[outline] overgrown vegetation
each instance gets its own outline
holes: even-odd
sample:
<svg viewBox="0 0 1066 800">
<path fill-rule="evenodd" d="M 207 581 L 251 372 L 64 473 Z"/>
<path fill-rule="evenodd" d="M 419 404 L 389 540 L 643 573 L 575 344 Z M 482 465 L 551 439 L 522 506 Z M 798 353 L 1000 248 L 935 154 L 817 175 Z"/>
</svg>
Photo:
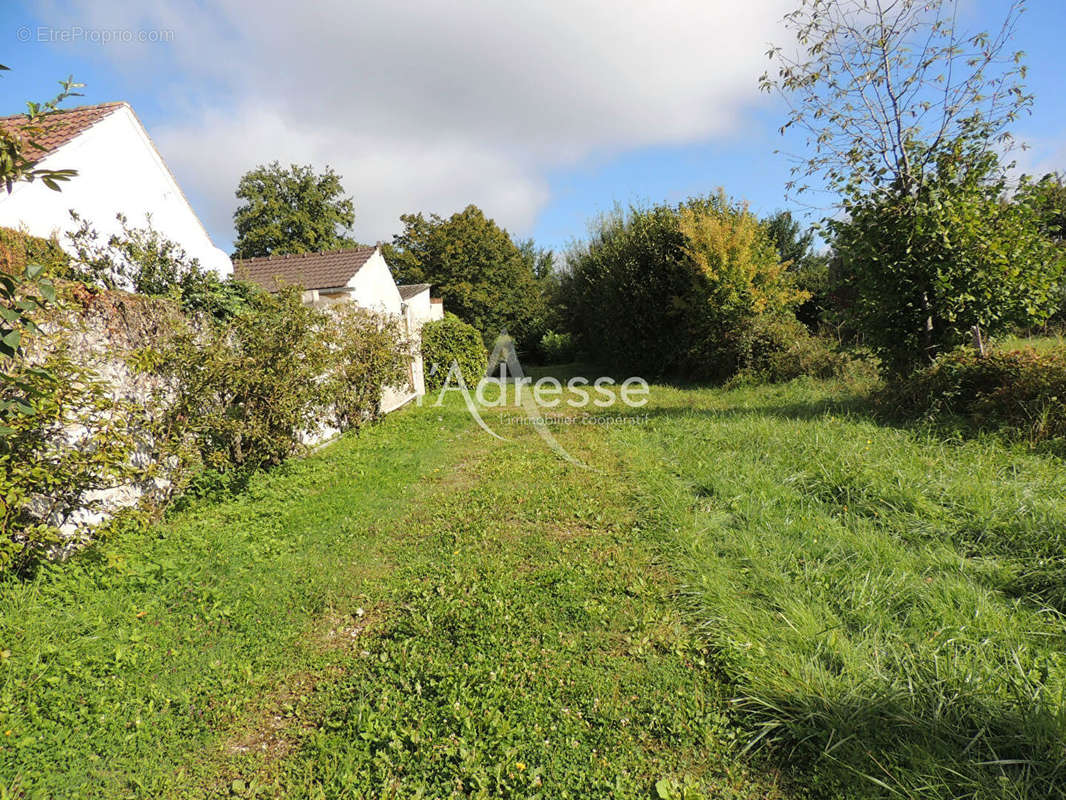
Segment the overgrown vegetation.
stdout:
<svg viewBox="0 0 1066 800">
<path fill-rule="evenodd" d="M 202 267 L 198 260 L 187 255 L 180 245 L 166 238 L 153 228 L 150 216 L 145 227 L 133 227 L 123 215 L 118 215 L 121 231 L 104 240 L 89 221 L 72 212 L 73 220 L 79 227 L 67 236 L 74 253 L 63 276 L 102 288 L 127 290 L 151 296 L 168 297 L 178 302 L 186 311 L 195 315 L 204 314 L 222 320 L 232 317 L 248 307 L 252 296 L 256 291 L 251 285 L 232 277 L 222 278 L 213 271 Z"/>
<path fill-rule="evenodd" d="M 455 315 L 447 312 L 444 318 L 426 323 L 421 330 L 422 351 L 425 373 L 426 391 L 434 391 L 442 387 L 455 366 L 467 387 L 474 387 L 484 375 L 487 365 L 487 356 L 481 335 L 476 328 L 463 322 Z M 452 385 L 456 384 L 457 376 L 452 373 Z"/>
<path fill-rule="evenodd" d="M 991 352 L 983 357 L 971 350 L 963 349 L 944 355 L 931 365 L 887 385 L 878 395 L 878 400 L 889 417 L 925 416 L 930 417 L 953 416 L 963 417 L 979 427 L 1004 428 L 1026 440 L 1036 442 L 1057 438 L 1066 439 L 1066 348 L 1060 347 L 1042 353 L 1031 349 Z"/>
<path fill-rule="evenodd" d="M 786 317 L 805 296 L 795 289 L 766 228 L 749 210 L 720 194 L 706 198 L 694 198 L 678 206 L 660 206 L 615 214 L 602 219 L 588 244 L 578 245 L 568 256 L 569 273 L 563 277 L 562 297 L 570 326 L 577 337 L 580 349 L 598 362 L 646 376 L 677 375 L 693 378 L 728 379 L 749 364 L 752 347 L 750 332 L 757 321 Z"/>
<path fill-rule="evenodd" d="M 1060 499 L 1065 474 L 1060 458 L 1009 448 L 995 438 L 945 442 L 937 430 L 888 428 L 867 415 L 865 403 L 822 384 L 800 381 L 785 386 L 697 392 L 654 389 L 658 409 L 647 425 L 612 427 L 612 441 L 632 457 L 649 529 L 681 572 L 684 603 L 710 649 L 712 664 L 730 683 L 750 747 L 776 754 L 812 797 L 1030 798 L 1062 796 L 1065 671 L 1062 657 L 1066 510 Z"/>
</svg>

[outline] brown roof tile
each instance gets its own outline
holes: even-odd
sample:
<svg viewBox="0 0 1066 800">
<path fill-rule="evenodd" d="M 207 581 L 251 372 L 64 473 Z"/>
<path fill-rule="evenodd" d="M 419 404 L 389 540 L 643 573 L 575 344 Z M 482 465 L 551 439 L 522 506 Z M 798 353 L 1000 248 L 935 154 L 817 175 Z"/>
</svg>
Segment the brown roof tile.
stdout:
<svg viewBox="0 0 1066 800">
<path fill-rule="evenodd" d="M 425 283 L 420 284 L 404 285 L 396 286 L 399 292 L 402 300 L 406 301 L 431 288 L 431 284 Z"/>
<path fill-rule="evenodd" d="M 110 102 L 96 105 L 84 106 L 51 113 L 40 119 L 37 124 L 42 129 L 31 136 L 38 146 L 35 152 L 26 152 L 30 158 L 40 158 L 54 151 L 118 109 L 127 104 L 123 102 Z M 23 134 L 28 123 L 28 117 L 24 114 L 0 117 L 0 130 L 10 134 Z"/>
<path fill-rule="evenodd" d="M 275 291 L 282 285 L 295 285 L 307 290 L 343 287 L 365 264 L 376 251 L 377 247 L 360 247 L 351 249 L 317 253 L 309 253 L 234 260 L 234 272 L 237 277 L 254 283 L 269 291 Z"/>
</svg>

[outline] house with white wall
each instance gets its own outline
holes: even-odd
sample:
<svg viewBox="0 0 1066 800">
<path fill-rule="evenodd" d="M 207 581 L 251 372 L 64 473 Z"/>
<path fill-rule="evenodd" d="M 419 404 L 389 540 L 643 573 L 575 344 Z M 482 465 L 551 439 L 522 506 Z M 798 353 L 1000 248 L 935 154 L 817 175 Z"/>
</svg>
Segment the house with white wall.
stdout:
<svg viewBox="0 0 1066 800">
<path fill-rule="evenodd" d="M 61 246 L 68 246 L 64 234 L 77 228 L 69 212 L 73 210 L 106 238 L 122 230 L 116 216 L 123 213 L 133 227 L 145 227 L 150 215 L 152 227 L 166 238 L 175 242 L 204 266 L 224 275 L 232 268 L 227 254 L 215 246 L 150 137 L 128 103 L 114 102 L 62 110 L 47 116 L 37 124 L 43 130 L 32 137 L 41 150 L 29 153 L 42 169 L 75 169 L 78 175 L 60 185 L 62 191 L 54 191 L 39 181 L 15 183 L 10 193 L 0 191 L 0 226 L 24 230 L 41 238 L 56 234 Z M 28 122 L 25 114 L 0 118 L 0 129 L 19 136 Z"/>
<path fill-rule="evenodd" d="M 388 412 L 425 393 L 423 362 L 421 354 L 421 327 L 437 313 L 439 318 L 443 318 L 443 305 L 430 299 L 430 285 L 397 286 L 379 246 L 367 246 L 327 252 L 280 255 L 235 260 L 233 266 L 235 276 L 258 285 L 268 291 L 275 292 L 285 286 L 298 286 L 302 291 L 302 298 L 305 303 L 323 307 L 338 303 L 350 302 L 369 310 L 399 318 L 412 347 L 412 357 L 408 373 L 408 386 L 387 390 L 382 402 L 382 410 Z"/>
</svg>

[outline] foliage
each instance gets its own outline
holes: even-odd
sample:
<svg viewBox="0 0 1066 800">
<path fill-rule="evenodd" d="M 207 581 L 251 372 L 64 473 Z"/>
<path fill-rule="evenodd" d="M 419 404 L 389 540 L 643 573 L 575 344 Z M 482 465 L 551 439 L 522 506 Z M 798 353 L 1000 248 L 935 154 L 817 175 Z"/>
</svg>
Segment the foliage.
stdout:
<svg viewBox="0 0 1066 800">
<path fill-rule="evenodd" d="M 75 254 L 66 277 L 109 289 L 126 289 L 146 295 L 169 297 L 179 302 L 186 311 L 207 314 L 220 320 L 231 317 L 246 307 L 256 289 L 251 285 L 231 277 L 221 278 L 213 271 L 200 266 L 198 259 L 190 257 L 180 245 L 166 238 L 153 228 L 150 215 L 144 228 L 131 226 L 124 215 L 118 215 L 122 233 L 111 235 L 105 242 L 89 222 L 72 210 L 71 215 L 79 227 L 67 235 Z"/>
<path fill-rule="evenodd" d="M 329 356 L 329 345 L 322 335 L 322 314 L 301 303 L 299 290 L 292 287 L 275 295 L 260 293 L 252 296 L 248 309 L 225 321 L 208 324 L 202 331 L 189 326 L 155 349 L 142 355 L 142 365 L 169 380 L 163 394 L 174 393 L 172 399 L 160 398 L 160 404 L 168 407 L 169 427 L 179 437 L 192 437 L 206 469 L 245 472 L 275 465 L 301 450 L 301 434 L 316 429 L 328 406 L 328 394 L 320 378 Z"/>
<path fill-rule="evenodd" d="M 409 352 L 396 322 L 347 304 L 320 311 L 302 303 L 300 289 L 291 286 L 276 294 L 256 293 L 249 297 L 246 308 L 231 317 L 181 329 L 162 344 L 137 355 L 138 368 L 165 378 L 157 403 L 166 410 L 166 426 L 178 440 L 185 440 L 198 451 L 201 465 L 209 471 L 245 477 L 251 471 L 274 466 L 304 449 L 304 440 L 332 421 L 339 429 L 355 428 L 379 415 L 382 388 L 404 382 Z"/>
<path fill-rule="evenodd" d="M 773 46 L 768 55 L 779 64 L 775 75 L 763 74 L 761 88 L 784 95 L 791 111 L 781 133 L 794 126 L 806 132 L 812 153 L 792 170 L 795 177 L 820 175 L 830 187 L 850 198 L 891 186 L 908 196 L 922 185 L 945 151 L 959 147 L 974 161 L 1002 147 L 1009 125 L 1031 106 L 1032 98 L 1023 91 L 1026 72 L 1021 53 L 1010 53 L 1007 48 L 1025 0 L 1008 1 L 999 31 L 967 34 L 959 29 L 960 0 L 899 0 L 887 4 L 877 0 L 801 0 L 799 8 L 785 17 L 786 25 L 795 35 L 799 53 Z"/>
<path fill-rule="evenodd" d="M 533 271 L 551 257 L 528 249 L 524 252 L 515 245 L 508 233 L 472 205 L 446 219 L 436 215 L 408 214 L 401 217 L 404 229 L 383 252 L 399 283 L 431 283 L 447 309 L 478 330 L 487 345 L 505 328 L 524 349 L 534 345 L 539 337 L 537 322 L 543 312 L 542 294 Z"/>
<path fill-rule="evenodd" d="M 589 243 L 578 246 L 568 255 L 569 273 L 563 277 L 561 295 L 566 306 L 568 326 L 577 335 L 581 349 L 604 364 L 648 376 L 670 374 L 701 378 L 728 378 L 741 367 L 740 336 L 758 315 L 782 315 L 805 297 L 794 289 L 765 229 L 745 206 L 733 204 L 722 193 L 708 198 L 694 198 L 680 205 L 631 210 L 627 216 L 617 213 L 602 220 Z"/>
<path fill-rule="evenodd" d="M 828 339 L 813 335 L 797 319 L 782 315 L 764 316 L 755 318 L 739 337 L 739 371 L 733 383 L 762 382 L 784 382 L 803 376 L 821 379 L 839 378 L 850 379 L 871 378 L 873 370 L 869 363 L 840 351 Z"/>
<path fill-rule="evenodd" d="M 50 380 L 48 373 L 40 367 L 27 364 L 24 358 L 24 349 L 28 337 L 39 331 L 35 317 L 45 303 L 55 303 L 55 288 L 51 280 L 41 277 L 45 267 L 35 264 L 27 266 L 21 278 L 0 271 L 0 440 L 13 431 L 13 425 L 18 418 L 33 415 L 40 386 Z"/>
<path fill-rule="evenodd" d="M 355 217 L 352 198 L 345 196 L 340 176 L 327 166 L 324 172 L 316 173 L 311 165 L 301 166 L 293 163 L 287 170 L 276 161 L 266 165 L 261 165 L 243 175 L 236 190 L 236 197 L 242 202 L 233 216 L 237 234 L 234 257 L 241 258 L 335 250 L 356 244 L 350 235 Z"/>
<path fill-rule="evenodd" d="M 329 308 L 323 336 L 331 343 L 329 362 L 327 390 L 335 425 L 339 429 L 359 428 L 363 423 L 380 416 L 382 391 L 386 386 L 399 387 L 408 381 L 407 372 L 411 357 L 409 344 L 405 340 L 398 320 L 363 309 L 351 303 L 340 303 Z"/>
<path fill-rule="evenodd" d="M 146 431 L 142 410 L 131 403 L 112 398 L 109 385 L 90 368 L 73 360 L 64 339 L 52 339 L 39 368 L 22 359 L 15 364 L 3 385 L 2 404 L 15 403 L 26 410 L 6 416 L 7 431 L 0 439 L 0 571 L 23 570 L 50 548 L 60 543 L 59 526 L 98 511 L 101 506 L 92 493 L 129 483 L 151 481 L 160 465 L 135 464 L 131 458 Z"/>
<path fill-rule="evenodd" d="M 61 182 L 69 180 L 77 174 L 75 170 L 43 168 L 37 166 L 39 162 L 48 152 L 48 148 L 41 144 L 41 137 L 46 133 L 50 117 L 60 112 L 59 105 L 71 97 L 82 96 L 75 90 L 84 86 L 75 82 L 72 76 L 60 82 L 61 90 L 53 99 L 43 102 L 27 102 L 25 121 L 16 132 L 0 129 L 0 181 L 9 194 L 15 182 L 39 180 L 53 191 L 59 191 Z M 0 64 L 0 71 L 9 71 L 8 67 Z"/>
<path fill-rule="evenodd" d="M 831 305 L 828 258 L 813 251 L 814 229 L 803 230 L 799 221 L 794 219 L 790 211 L 779 211 L 764 220 L 769 237 L 776 247 L 781 259 L 787 266 L 795 286 L 809 296 L 795 310 L 796 317 L 812 331 L 817 333 L 823 322 L 823 318 Z"/>
<path fill-rule="evenodd" d="M 849 311 L 870 346 L 877 351 L 891 371 L 902 373 L 968 340 L 972 326 L 978 326 L 984 336 L 995 336 L 1017 326 L 1040 324 L 1055 310 L 1066 254 L 1043 235 L 1036 210 L 1026 201 L 1005 203 L 1002 179 L 990 180 L 995 173 L 995 157 L 990 155 L 972 168 L 950 152 L 940 158 L 936 175 L 928 178 L 912 196 L 886 190 L 847 202 L 848 218 L 831 222 L 835 249 L 842 262 L 843 277 L 853 303 Z"/>
<path fill-rule="evenodd" d="M 539 352 L 545 364 L 559 364 L 572 362 L 575 357 L 575 350 L 571 334 L 557 332 L 550 330 L 541 338 L 539 345 Z"/>
<path fill-rule="evenodd" d="M 422 327 L 421 334 L 426 390 L 433 391 L 443 387 L 453 364 L 457 366 L 465 384 L 470 387 L 476 386 L 486 372 L 487 356 L 481 335 L 474 327 L 466 323 L 448 311 L 443 319 L 428 322 Z"/>
<path fill-rule="evenodd" d="M 24 273 L 27 266 L 38 264 L 44 267 L 42 276 L 50 278 L 61 277 L 69 274 L 70 257 L 62 248 L 54 235 L 48 238 L 37 237 L 20 230 L 0 227 L 0 272 L 12 275 L 19 275 Z"/>
<path fill-rule="evenodd" d="M 888 383 L 877 397 L 880 407 L 890 416 L 923 416 L 956 415 L 967 419 L 979 426 L 1004 428 L 1031 442 L 1055 438 L 1066 438 L 1066 349 L 1060 346 L 1057 350 L 1038 352 L 1033 350 L 997 351 L 982 357 L 966 348 L 941 356 L 933 364 L 906 377 Z"/>
</svg>

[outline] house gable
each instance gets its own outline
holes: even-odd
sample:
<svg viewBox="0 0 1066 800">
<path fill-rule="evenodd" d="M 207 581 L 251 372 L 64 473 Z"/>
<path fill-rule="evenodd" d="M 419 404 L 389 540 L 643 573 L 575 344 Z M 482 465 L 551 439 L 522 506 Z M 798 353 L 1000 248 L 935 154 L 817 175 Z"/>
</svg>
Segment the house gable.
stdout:
<svg viewBox="0 0 1066 800">
<path fill-rule="evenodd" d="M 73 209 L 105 237 L 121 230 L 116 214 L 125 214 L 131 226 L 144 226 L 150 214 L 152 226 L 165 237 L 174 241 L 204 266 L 225 275 L 231 268 L 228 256 L 213 243 L 141 123 L 126 103 L 115 103 L 64 111 L 46 121 L 49 133 L 40 140 L 52 150 L 38 163 L 42 168 L 75 169 L 79 173 L 55 193 L 39 182 L 15 184 L 10 195 L 0 195 L 0 225 L 25 229 L 32 234 L 45 237 L 58 233 L 61 245 L 68 245 L 61 234 L 77 229 L 68 212 Z M 15 123 L 9 118 L 0 122 L 10 126 Z"/>
</svg>

